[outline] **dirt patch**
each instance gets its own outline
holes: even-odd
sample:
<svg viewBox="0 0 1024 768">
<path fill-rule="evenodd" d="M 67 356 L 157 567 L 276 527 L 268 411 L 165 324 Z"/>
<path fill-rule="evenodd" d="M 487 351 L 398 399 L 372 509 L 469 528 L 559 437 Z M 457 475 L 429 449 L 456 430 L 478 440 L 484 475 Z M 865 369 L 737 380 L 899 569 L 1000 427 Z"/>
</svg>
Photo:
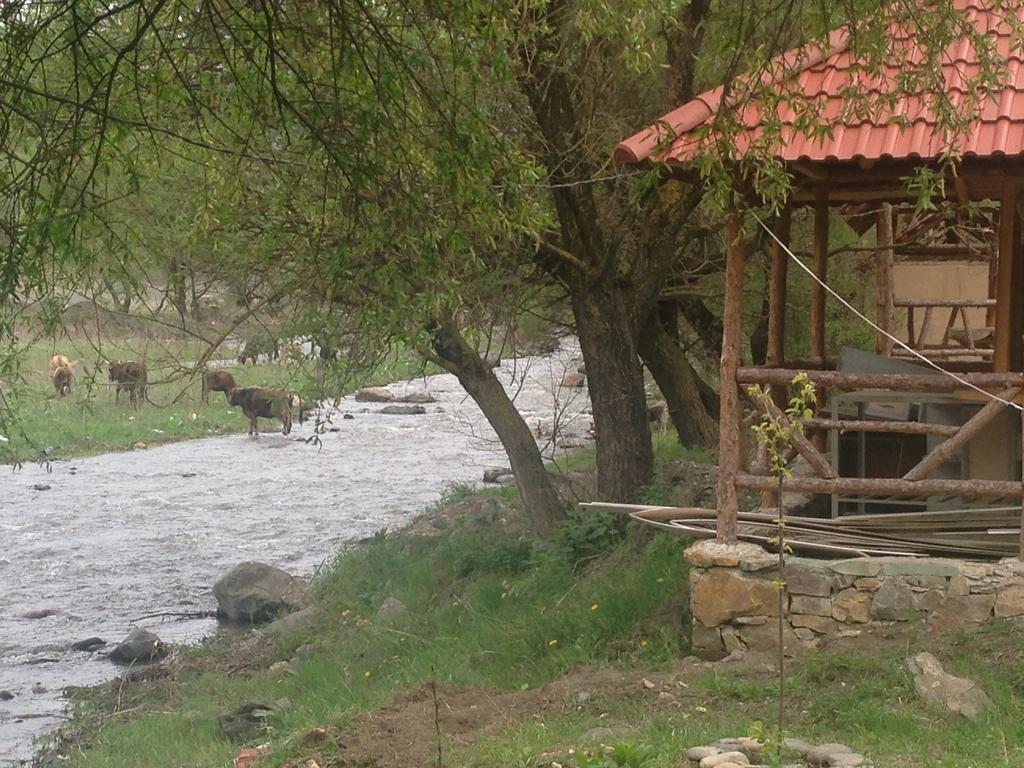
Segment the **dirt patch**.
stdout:
<svg viewBox="0 0 1024 768">
<path fill-rule="evenodd" d="M 604 701 L 640 700 L 650 710 L 680 708 L 690 697 L 680 682 L 707 671 L 710 665 L 687 658 L 662 673 L 641 675 L 604 668 L 579 667 L 549 684 L 525 691 L 512 691 L 425 684 L 396 694 L 385 706 L 361 716 L 344 731 L 336 731 L 327 726 L 312 729 L 303 740 L 304 750 L 299 759 L 288 764 L 288 768 L 304 768 L 307 760 L 314 759 L 321 768 L 404 768 L 436 762 L 439 730 L 442 754 L 448 754 L 529 722 L 543 722 L 545 718 L 587 707 L 600 708 Z"/>
</svg>

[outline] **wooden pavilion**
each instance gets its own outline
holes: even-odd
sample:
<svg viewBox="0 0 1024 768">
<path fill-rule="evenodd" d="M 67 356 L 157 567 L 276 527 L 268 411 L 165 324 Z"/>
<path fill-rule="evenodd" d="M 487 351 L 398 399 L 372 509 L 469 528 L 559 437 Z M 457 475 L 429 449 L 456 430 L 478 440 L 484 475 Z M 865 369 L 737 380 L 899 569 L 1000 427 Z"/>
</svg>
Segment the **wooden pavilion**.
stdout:
<svg viewBox="0 0 1024 768">
<path fill-rule="evenodd" d="M 835 511 L 839 500 L 854 501 L 860 511 L 870 499 L 958 509 L 1006 500 L 1019 507 L 1022 499 L 1021 419 L 1014 408 L 1024 392 L 1024 65 L 1003 12 L 1024 20 L 1024 9 L 995 12 L 979 0 L 956 0 L 958 4 L 1009 60 L 1001 91 L 980 105 L 969 129 L 956 141 L 961 157 L 953 174 L 940 161 L 949 144 L 940 137 L 928 94 L 903 97 L 890 109 L 881 105 L 871 117 L 850 116 L 843 97 L 852 88 L 881 95 L 891 91 L 904 62 L 917 60 L 917 43 L 902 28 L 890 27 L 892 66 L 873 76 L 858 68 L 843 31 L 832 34 L 828 48 L 802 57 L 792 73 L 797 91 L 820 106 L 823 116 L 836 124 L 830 137 L 809 137 L 784 128 L 778 154 L 794 182 L 788 206 L 772 227 L 782 244 L 771 243 L 767 363 L 756 368 L 742 363 L 742 309 L 747 250 L 741 212 L 729 216 L 726 226 L 725 300 L 720 368 L 721 406 L 717 536 L 720 541 L 735 542 L 739 491 L 773 492 L 777 481 L 747 464 L 743 438 L 741 397 L 747 385 L 769 385 L 779 403 L 795 375 L 805 372 L 823 391 L 808 437 L 795 446 L 813 473 L 785 481 L 789 491 L 831 495 Z M 880 328 L 874 354 L 844 354 L 826 348 L 826 306 L 829 258 L 829 226 L 832 212 L 868 210 L 875 226 L 876 320 Z M 677 108 L 616 147 L 615 160 L 621 164 L 663 163 L 683 174 L 701 149 L 724 95 L 720 87 Z M 813 281 L 809 331 L 811 360 L 787 358 L 785 324 L 790 255 L 786 248 L 792 211 L 800 206 L 813 209 Z M 931 221 L 905 213 L 916 194 L 905 181 L 924 166 L 946 176 L 934 202 L 979 214 L 988 217 L 979 237 L 956 238 L 940 216 Z M 946 278 L 946 290 L 926 296 L 899 296 L 897 273 L 918 268 L 949 278 L 954 268 L 987 274 L 981 282 Z M 967 37 L 949 46 L 942 66 L 948 95 L 962 95 L 964 73 L 980 65 Z M 918 447 L 911 466 L 888 462 L 872 467 L 864 458 L 887 439 Z M 755 104 L 743 110 L 736 146 L 741 153 L 762 135 L 763 122 Z M 905 361 L 918 362 L 905 346 L 923 354 L 956 376 Z M 844 446 L 860 460 L 843 461 Z M 905 312 L 906 327 L 896 319 Z"/>
</svg>

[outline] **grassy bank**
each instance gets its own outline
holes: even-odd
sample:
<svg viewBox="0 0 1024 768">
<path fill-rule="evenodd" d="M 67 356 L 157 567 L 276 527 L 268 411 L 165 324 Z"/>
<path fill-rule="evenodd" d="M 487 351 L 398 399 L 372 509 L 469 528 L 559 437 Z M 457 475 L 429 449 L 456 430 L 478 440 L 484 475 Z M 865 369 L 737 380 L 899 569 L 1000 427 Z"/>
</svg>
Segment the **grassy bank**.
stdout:
<svg viewBox="0 0 1024 768">
<path fill-rule="evenodd" d="M 202 353 L 202 346 L 189 342 L 122 339 L 107 341 L 100 347 L 81 341 L 35 344 L 0 359 L 0 378 L 8 382 L 3 388 L 4 401 L 0 406 L 0 449 L 0 463 L 72 457 L 129 449 L 137 442 L 153 445 L 171 441 L 245 431 L 249 423 L 239 409 L 229 408 L 222 393 L 211 393 L 209 405 L 201 403 L 201 382 L 187 370 Z M 421 360 L 410 354 L 395 355 L 377 370 L 347 377 L 335 386 L 325 386 L 315 365 L 226 365 L 239 385 L 285 387 L 299 392 L 307 399 L 344 394 L 366 384 L 382 384 L 416 375 L 422 368 Z M 115 405 L 115 390 L 107 375 L 107 360 L 146 360 L 150 382 L 148 399 L 136 413 L 130 407 L 124 392 Z M 56 351 L 75 359 L 76 380 L 70 396 L 57 400 L 49 377 L 48 362 Z"/>
<path fill-rule="evenodd" d="M 216 716 L 249 700 L 288 701 L 248 743 L 269 745 L 260 765 L 299 768 L 313 759 L 320 768 L 435 766 L 441 766 L 538 768 L 542 766 L 665 768 L 684 765 L 682 749 L 725 736 L 745 735 L 776 713 L 774 659 L 756 656 L 709 665 L 688 658 L 687 576 L 680 537 L 638 529 L 622 534 L 609 518 L 573 520 L 549 541 L 539 542 L 520 528 L 510 492 L 455 493 L 434 519 L 445 520 L 438 535 L 381 534 L 363 547 L 342 552 L 314 584 L 320 619 L 283 635 L 181 650 L 180 659 L 143 683 L 115 682 L 81 698 L 77 718 L 65 731 L 61 764 L 88 767 L 230 765 L 240 746 L 220 735 Z M 1008 622 L 966 635 L 928 636 L 885 642 L 854 639 L 791 662 L 787 708 L 788 734 L 814 741 L 840 740 L 868 754 L 877 766 L 944 768 L 1024 764 L 1024 659 L 1019 630 Z M 976 723 L 935 714 L 921 704 L 903 660 L 919 647 L 937 651 L 952 672 L 976 677 L 994 701 L 993 709 Z M 407 607 L 389 618 L 378 617 L 379 607 L 392 596 Z"/>
</svg>

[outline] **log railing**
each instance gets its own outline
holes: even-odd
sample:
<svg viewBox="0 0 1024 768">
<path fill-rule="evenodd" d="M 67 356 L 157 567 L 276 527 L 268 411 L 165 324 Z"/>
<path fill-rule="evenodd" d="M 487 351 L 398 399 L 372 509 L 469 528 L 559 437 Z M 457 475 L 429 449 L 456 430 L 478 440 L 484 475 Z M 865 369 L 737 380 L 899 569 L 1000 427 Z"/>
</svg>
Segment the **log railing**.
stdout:
<svg viewBox="0 0 1024 768">
<path fill-rule="evenodd" d="M 786 478 L 782 488 L 798 492 L 893 497 L 953 496 L 967 499 L 1021 497 L 1022 482 L 972 479 L 933 479 L 928 477 L 945 462 L 951 459 L 1024 392 L 1024 373 L 965 373 L 958 377 L 994 396 L 961 426 L 918 422 L 813 417 L 804 422 L 807 429 L 918 435 L 936 435 L 944 439 L 901 478 L 859 478 L 841 477 L 826 455 L 799 430 L 790 430 L 795 436 L 794 447 L 811 468 L 814 476 Z M 741 386 L 753 385 L 784 387 L 800 372 L 818 386 L 841 391 L 870 390 L 904 393 L 942 393 L 973 392 L 949 376 L 924 374 L 879 374 L 744 367 L 737 370 L 736 379 Z M 778 488 L 778 480 L 767 475 L 738 472 L 735 477 L 735 489 L 770 493 Z M 752 398 L 759 408 L 787 428 L 792 426 L 787 416 L 768 398 Z"/>
</svg>

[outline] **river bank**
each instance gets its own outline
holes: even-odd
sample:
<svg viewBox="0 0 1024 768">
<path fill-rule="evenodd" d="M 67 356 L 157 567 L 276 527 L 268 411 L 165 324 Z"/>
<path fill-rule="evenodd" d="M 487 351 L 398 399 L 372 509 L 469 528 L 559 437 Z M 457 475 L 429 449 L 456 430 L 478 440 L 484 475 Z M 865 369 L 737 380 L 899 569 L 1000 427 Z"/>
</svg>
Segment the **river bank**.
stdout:
<svg viewBox="0 0 1024 768">
<path fill-rule="evenodd" d="M 295 427 L 289 438 L 273 432 L 255 439 L 242 435 L 179 442 L 148 449 L 51 463 L 48 467 L 28 463 L 5 480 L 0 563 L 6 598 L 0 605 L 0 690 L 10 690 L 15 698 L 0 702 L 0 763 L 27 757 L 32 737 L 61 723 L 64 687 L 91 684 L 118 674 L 116 668 L 102 657 L 69 650 L 71 643 L 95 635 L 113 643 L 123 638 L 136 618 L 163 611 L 194 612 L 215 608 L 209 589 L 214 580 L 237 561 L 259 559 L 308 577 L 342 547 L 382 529 L 400 527 L 439 498 L 449 486 L 478 484 L 486 468 L 505 465 L 502 450 L 479 412 L 450 375 L 395 383 L 394 394 L 427 393 L 436 400 L 416 415 L 383 415 L 381 405 L 345 398 L 324 432 L 315 437 L 311 423 Z M 559 390 L 561 373 L 577 353 L 570 346 L 549 357 L 507 362 L 500 374 L 518 392 L 517 403 L 533 423 L 562 419 L 566 435 L 586 439 L 586 390 Z M 156 618 L 148 622 L 167 642 L 194 643 L 215 629 L 213 620 L 161 623 Z"/>
<path fill-rule="evenodd" d="M 0 388 L 5 398 L 0 444 L 0 463 L 71 459 L 133 449 L 136 444 L 152 447 L 185 440 L 247 432 L 249 423 L 239 409 L 228 406 L 223 393 L 211 392 L 208 404 L 201 401 L 201 380 L 191 375 L 192 362 L 206 349 L 194 343 L 168 342 L 157 344 L 150 339 L 107 339 L 101 348 L 81 341 L 38 343 L 19 351 L 15 375 L 5 384 L 0 376 Z M 346 376 L 336 372 L 329 381 L 313 361 L 297 360 L 282 364 L 264 362 L 256 365 L 238 365 L 235 360 L 216 360 L 207 367 L 228 370 L 240 386 L 282 387 L 301 392 L 306 400 L 332 400 L 352 393 L 361 387 L 383 385 L 417 376 L 425 370 L 421 358 L 399 351 L 372 370 Z M 116 403 L 114 386 L 108 379 L 106 360 L 146 360 L 150 383 L 146 400 L 137 412 L 130 408 L 125 394 Z M 49 359 L 58 350 L 75 360 L 75 379 L 70 396 L 57 400 L 49 377 Z"/>
</svg>

